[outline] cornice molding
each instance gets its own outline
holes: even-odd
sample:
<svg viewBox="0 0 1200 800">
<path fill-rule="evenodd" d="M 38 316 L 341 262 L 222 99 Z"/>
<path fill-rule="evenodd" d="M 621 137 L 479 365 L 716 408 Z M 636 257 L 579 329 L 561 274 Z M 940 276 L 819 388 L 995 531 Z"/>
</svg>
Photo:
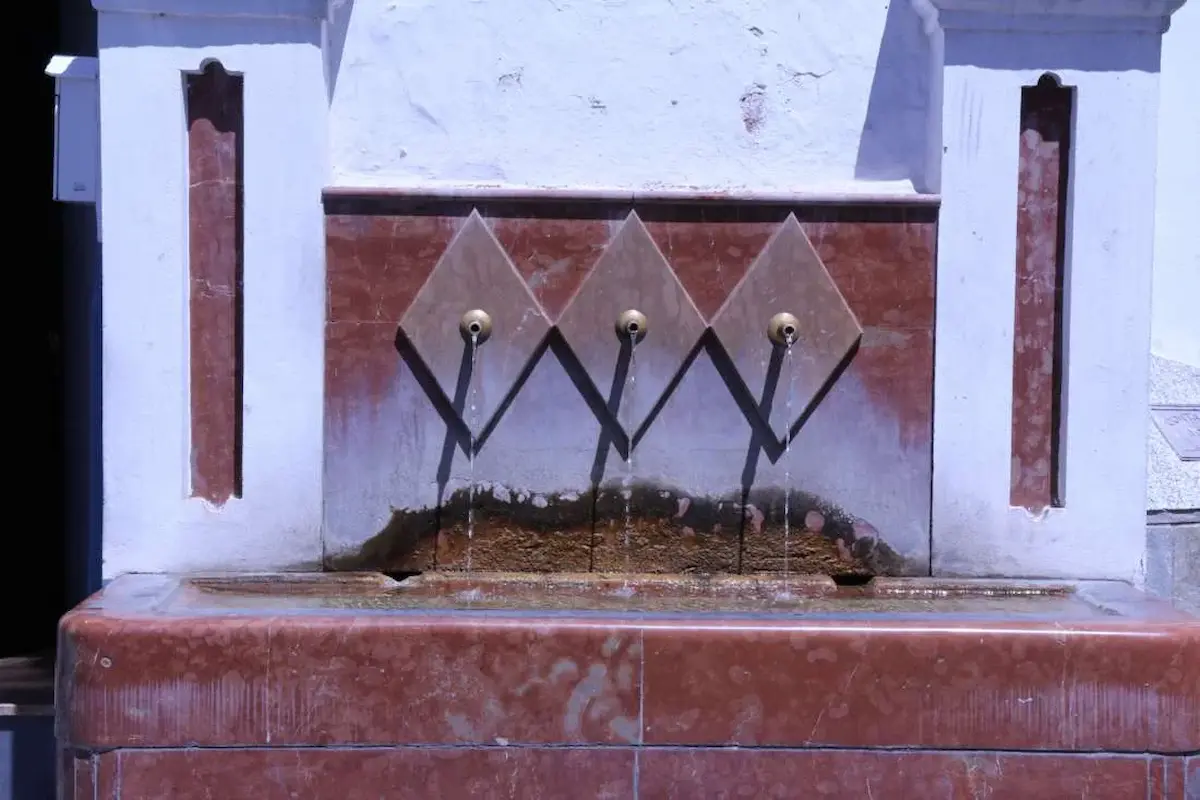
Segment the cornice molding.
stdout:
<svg viewBox="0 0 1200 800">
<path fill-rule="evenodd" d="M 92 0 L 93 7 L 100 13 L 124 13 L 187 17 L 318 20 L 325 19 L 327 12 L 327 0 Z"/>
<path fill-rule="evenodd" d="M 961 30 L 1053 32 L 1095 32 L 1162 33 L 1168 29 L 1171 15 L 1184 5 L 1187 0 L 909 0 L 922 19 L 926 33 L 930 35 L 939 29 L 944 31 Z"/>
</svg>

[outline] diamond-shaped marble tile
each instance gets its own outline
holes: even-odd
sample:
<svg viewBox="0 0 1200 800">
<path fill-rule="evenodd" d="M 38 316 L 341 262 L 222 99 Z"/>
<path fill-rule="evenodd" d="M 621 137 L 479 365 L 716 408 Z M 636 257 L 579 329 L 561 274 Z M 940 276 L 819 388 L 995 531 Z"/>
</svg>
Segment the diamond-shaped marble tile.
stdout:
<svg viewBox="0 0 1200 800">
<path fill-rule="evenodd" d="M 794 215 L 787 217 L 712 321 L 712 327 L 758 404 L 764 419 L 781 441 L 863 333 L 862 329 Z M 789 355 L 768 337 L 769 322 L 774 315 L 790 312 L 798 321 L 796 338 Z"/>
<path fill-rule="evenodd" d="M 603 397 L 611 402 L 619 398 L 616 419 L 631 437 L 643 424 L 706 329 L 703 319 L 635 212 L 631 212 L 557 323 L 559 329 Z M 647 332 L 632 349 L 632 358 L 622 357 L 623 343 L 615 330 L 618 317 L 627 310 L 638 310 L 647 317 Z"/>
<path fill-rule="evenodd" d="M 451 242 L 400 322 L 402 329 L 474 436 L 480 435 L 494 415 L 550 328 L 546 315 L 477 211 L 472 214 Z M 477 347 L 473 368 L 469 343 L 459 330 L 463 314 L 472 309 L 481 309 L 492 317 L 491 337 Z"/>
</svg>

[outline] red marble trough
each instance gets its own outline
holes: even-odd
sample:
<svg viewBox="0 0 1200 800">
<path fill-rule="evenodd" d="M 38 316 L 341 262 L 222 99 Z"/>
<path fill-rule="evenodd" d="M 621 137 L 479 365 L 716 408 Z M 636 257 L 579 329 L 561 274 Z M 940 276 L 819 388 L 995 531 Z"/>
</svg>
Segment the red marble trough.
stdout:
<svg viewBox="0 0 1200 800">
<path fill-rule="evenodd" d="M 605 797 L 1070 798 L 1197 798 L 1200 790 L 1200 622 L 1119 584 L 982 582 L 878 578 L 864 587 L 840 588 L 826 578 L 558 575 L 424 576 L 400 582 L 375 574 L 208 577 L 124 576 L 67 616 L 62 623 L 58 684 L 59 734 L 63 749 L 63 797 L 93 800 L 160 798 Z"/>
</svg>

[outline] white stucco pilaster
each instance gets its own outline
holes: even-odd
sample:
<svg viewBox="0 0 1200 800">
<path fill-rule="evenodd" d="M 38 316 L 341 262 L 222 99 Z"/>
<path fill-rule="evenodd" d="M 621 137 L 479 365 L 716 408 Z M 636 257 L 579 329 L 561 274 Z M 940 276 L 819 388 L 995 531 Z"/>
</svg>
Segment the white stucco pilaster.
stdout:
<svg viewBox="0 0 1200 800">
<path fill-rule="evenodd" d="M 197 2 L 166 0 L 96 0 L 99 19 L 103 195 L 103 344 L 104 576 L 132 572 L 313 567 L 320 558 L 323 293 L 322 187 L 326 179 L 325 95 L 321 43 L 322 3 L 296 0 Z M 213 58 L 244 78 L 244 230 L 244 493 L 218 509 L 189 496 L 188 267 L 188 179 L 183 75 Z"/>
<path fill-rule="evenodd" d="M 1154 218 L 1158 78 L 1161 36 L 1180 0 L 1108 0 L 1084 3 L 1066 0 L 915 0 L 930 21 L 936 20 L 944 67 L 940 108 L 942 209 L 939 242 L 933 509 L 933 569 L 938 574 L 1108 578 L 1141 581 L 1144 546 L 1146 413 Z M 1076 90 L 1066 268 L 1064 506 L 1036 514 L 1009 506 L 1018 148 L 1021 89 L 1048 72 Z"/>
</svg>

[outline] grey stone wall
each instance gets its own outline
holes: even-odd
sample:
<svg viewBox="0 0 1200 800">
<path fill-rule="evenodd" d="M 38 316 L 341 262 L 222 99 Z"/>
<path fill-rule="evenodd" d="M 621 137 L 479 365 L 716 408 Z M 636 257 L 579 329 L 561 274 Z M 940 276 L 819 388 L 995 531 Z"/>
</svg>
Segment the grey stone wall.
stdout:
<svg viewBox="0 0 1200 800">
<path fill-rule="evenodd" d="M 1186 513 L 1164 512 L 1150 515 L 1147 531 L 1147 590 L 1154 594 L 1171 599 L 1177 607 L 1200 614 L 1200 511 Z"/>
<path fill-rule="evenodd" d="M 1177 606 L 1200 614 L 1200 462 L 1181 460 L 1151 420 L 1148 447 L 1148 512 L 1146 566 L 1147 591 L 1172 599 Z M 1200 404 L 1200 367 L 1152 356 L 1151 367 L 1150 404 Z"/>
<path fill-rule="evenodd" d="M 1148 487 L 1147 508 L 1151 513 L 1163 511 L 1179 512 L 1200 510 L 1200 461 L 1185 462 L 1175 452 L 1151 419 L 1149 430 L 1148 455 Z M 1200 367 L 1152 356 L 1151 362 L 1150 405 L 1200 405 Z"/>
</svg>

